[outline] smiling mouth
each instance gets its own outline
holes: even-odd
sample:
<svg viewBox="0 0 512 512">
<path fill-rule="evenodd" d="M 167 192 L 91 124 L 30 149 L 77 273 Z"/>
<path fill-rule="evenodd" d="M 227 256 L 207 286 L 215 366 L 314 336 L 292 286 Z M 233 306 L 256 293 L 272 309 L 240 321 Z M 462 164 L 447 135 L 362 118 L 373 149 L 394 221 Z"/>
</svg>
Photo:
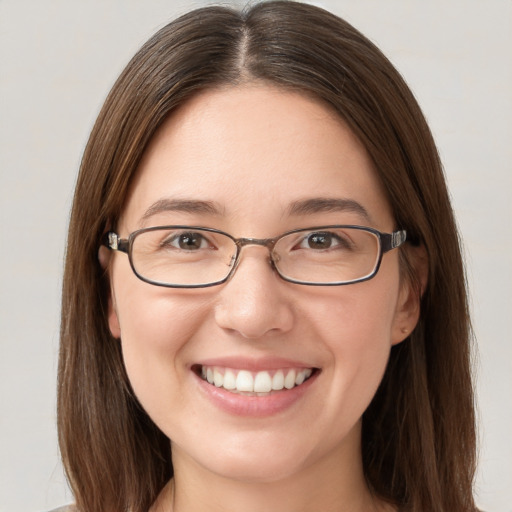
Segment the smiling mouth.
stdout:
<svg viewBox="0 0 512 512">
<path fill-rule="evenodd" d="M 252 372 L 253 371 L 235 369 L 216 366 L 193 365 L 192 369 L 201 379 L 216 387 L 224 389 L 233 393 L 254 396 L 266 396 L 278 391 L 289 390 L 301 385 L 305 382 L 314 374 L 319 370 L 315 368 L 290 368 Z"/>
</svg>

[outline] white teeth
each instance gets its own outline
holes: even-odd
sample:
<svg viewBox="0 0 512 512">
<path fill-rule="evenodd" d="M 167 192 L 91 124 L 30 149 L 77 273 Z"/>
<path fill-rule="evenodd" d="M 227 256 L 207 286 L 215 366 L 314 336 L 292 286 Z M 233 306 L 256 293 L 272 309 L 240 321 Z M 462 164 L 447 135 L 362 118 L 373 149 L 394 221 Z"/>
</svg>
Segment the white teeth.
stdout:
<svg viewBox="0 0 512 512">
<path fill-rule="evenodd" d="M 223 375 L 218 369 L 214 369 L 214 384 L 216 387 L 220 387 L 223 386 L 224 381 L 224 377 Z"/>
<path fill-rule="evenodd" d="M 212 385 L 236 392 L 249 393 L 253 393 L 264 396 L 273 391 L 281 391 L 283 388 L 290 389 L 301 384 L 312 375 L 313 370 L 309 368 L 300 370 L 293 369 L 283 370 L 277 370 L 272 377 L 270 371 L 262 371 L 254 373 L 246 370 L 235 370 L 227 368 L 202 366 L 201 373 L 202 378 Z"/>
<path fill-rule="evenodd" d="M 288 389 L 292 389 L 295 385 L 296 374 L 295 370 L 289 370 L 285 378 L 284 383 L 284 387 Z"/>
<path fill-rule="evenodd" d="M 224 380 L 223 387 L 228 390 L 232 390 L 236 389 L 236 377 L 234 372 L 230 370 L 226 370 L 225 374 L 224 375 Z"/>
<path fill-rule="evenodd" d="M 295 380 L 295 384 L 298 385 L 302 384 L 306 379 L 310 377 L 312 373 L 312 369 L 304 369 L 297 373 L 296 379 Z"/>
<path fill-rule="evenodd" d="M 297 385 L 299 385 L 303 383 L 305 379 L 305 372 L 303 371 L 299 371 L 301 372 L 297 372 L 295 383 Z"/>
<path fill-rule="evenodd" d="M 238 373 L 236 380 L 236 388 L 238 391 L 253 392 L 254 390 L 254 380 L 251 373 L 248 371 L 243 370 Z"/>
<path fill-rule="evenodd" d="M 282 370 L 278 370 L 274 375 L 272 379 L 272 389 L 275 390 L 282 390 L 284 386 L 284 375 Z"/>
<path fill-rule="evenodd" d="M 260 393 L 261 392 L 270 392 L 272 389 L 272 379 L 267 371 L 257 372 L 254 382 L 254 392 Z"/>
</svg>

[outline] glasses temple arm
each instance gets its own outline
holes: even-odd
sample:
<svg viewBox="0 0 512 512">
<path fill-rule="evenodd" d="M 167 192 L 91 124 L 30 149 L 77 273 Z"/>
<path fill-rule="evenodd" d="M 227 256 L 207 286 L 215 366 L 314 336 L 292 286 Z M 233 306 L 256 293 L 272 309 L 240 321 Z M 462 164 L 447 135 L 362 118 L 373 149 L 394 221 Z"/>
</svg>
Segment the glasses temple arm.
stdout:
<svg viewBox="0 0 512 512">
<path fill-rule="evenodd" d="M 111 231 L 104 234 L 102 238 L 102 245 L 106 247 L 111 250 L 115 250 L 123 252 L 128 253 L 129 243 L 127 239 L 122 239 L 114 232 Z"/>
<path fill-rule="evenodd" d="M 407 238 L 407 234 L 405 230 L 398 230 L 390 234 L 387 233 L 381 234 L 382 253 L 384 253 L 396 248 L 403 244 Z"/>
</svg>

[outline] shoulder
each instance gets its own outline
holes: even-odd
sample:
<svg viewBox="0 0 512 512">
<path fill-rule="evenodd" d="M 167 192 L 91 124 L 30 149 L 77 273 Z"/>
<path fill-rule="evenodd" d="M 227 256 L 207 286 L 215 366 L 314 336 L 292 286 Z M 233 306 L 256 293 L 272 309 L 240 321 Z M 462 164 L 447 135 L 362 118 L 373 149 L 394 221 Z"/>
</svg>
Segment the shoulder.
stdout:
<svg viewBox="0 0 512 512">
<path fill-rule="evenodd" d="M 48 512 L 78 512 L 75 506 L 73 505 L 66 505 L 52 510 Z"/>
</svg>

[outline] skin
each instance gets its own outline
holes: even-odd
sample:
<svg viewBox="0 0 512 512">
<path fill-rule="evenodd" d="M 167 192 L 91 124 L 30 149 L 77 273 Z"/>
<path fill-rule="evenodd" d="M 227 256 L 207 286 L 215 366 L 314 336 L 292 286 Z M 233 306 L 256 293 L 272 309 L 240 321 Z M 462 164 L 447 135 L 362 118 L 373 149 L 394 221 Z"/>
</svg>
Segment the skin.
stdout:
<svg viewBox="0 0 512 512">
<path fill-rule="evenodd" d="M 387 510 L 386 506 L 370 494 L 363 476 L 360 451 L 362 415 L 374 395 L 386 367 L 391 346 L 402 341 L 415 326 L 418 318 L 418 298 L 408 283 L 400 279 L 397 249 L 384 255 L 380 270 L 373 280 L 341 287 L 303 286 L 282 281 L 269 265 L 267 248 L 255 246 L 245 247 L 235 275 L 224 285 L 194 290 L 165 289 L 142 282 L 132 272 L 126 254 L 114 253 L 110 256 L 111 293 L 109 321 L 112 334 L 121 341 L 127 372 L 138 399 L 154 421 L 171 438 L 175 479 L 164 490 L 152 510 L 197 511 L 338 511 Z M 140 227 L 170 224 L 198 225 L 222 229 L 237 237 L 272 237 L 291 229 L 332 223 L 367 225 L 388 233 L 396 229 L 391 211 L 367 153 L 345 124 L 323 105 L 296 93 L 284 92 L 260 83 L 202 93 L 188 102 L 165 122 L 146 151 L 117 230 L 123 238 Z M 264 418 L 237 416 L 221 410 L 201 393 L 190 366 L 208 358 L 234 356 L 250 359 L 265 357 L 290 358 L 322 370 L 304 395 L 288 409 Z M 350 198 L 365 207 L 369 219 L 354 211 L 331 211 L 289 216 L 289 205 L 295 201 L 316 198 Z M 168 211 L 140 220 L 149 207 L 162 198 L 210 201 L 218 207 L 218 213 Z"/>
</svg>

